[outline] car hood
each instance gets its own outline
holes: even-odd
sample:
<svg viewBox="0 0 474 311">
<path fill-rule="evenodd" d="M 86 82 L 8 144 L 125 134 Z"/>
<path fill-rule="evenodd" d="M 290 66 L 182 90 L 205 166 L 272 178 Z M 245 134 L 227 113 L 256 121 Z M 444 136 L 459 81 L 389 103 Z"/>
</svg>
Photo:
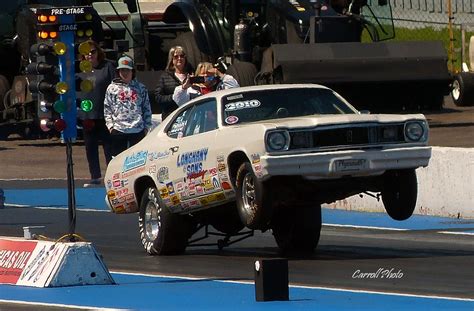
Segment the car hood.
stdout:
<svg viewBox="0 0 474 311">
<path fill-rule="evenodd" d="M 304 128 L 331 125 L 339 125 L 349 123 L 353 124 L 358 123 L 382 123 L 403 122 L 409 120 L 426 120 L 423 114 L 408 114 L 404 115 L 392 114 L 347 114 L 343 115 L 329 115 L 309 116 L 277 119 L 269 120 L 265 122 L 266 127 L 285 128 Z"/>
</svg>

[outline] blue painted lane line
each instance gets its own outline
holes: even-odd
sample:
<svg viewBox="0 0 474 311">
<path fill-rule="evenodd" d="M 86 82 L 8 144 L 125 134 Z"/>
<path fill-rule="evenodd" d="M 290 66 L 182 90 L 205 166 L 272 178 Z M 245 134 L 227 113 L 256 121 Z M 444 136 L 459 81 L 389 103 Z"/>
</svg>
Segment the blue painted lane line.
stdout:
<svg viewBox="0 0 474 311">
<path fill-rule="evenodd" d="M 5 202 L 6 206 L 12 205 L 13 206 L 35 207 L 58 208 L 67 208 L 68 196 L 67 189 L 57 188 L 55 189 L 27 189 L 23 190 L 15 189 L 4 189 L 6 199 Z M 76 204 L 76 209 L 88 209 L 108 211 L 105 201 L 105 187 L 99 187 L 97 188 L 77 188 L 75 192 Z"/>
<path fill-rule="evenodd" d="M 414 215 L 406 221 L 396 221 L 392 219 L 385 213 L 373 213 L 353 211 L 347 211 L 323 208 L 322 213 L 323 224 L 329 225 L 367 227 L 388 228 L 404 230 L 447 230 L 452 229 L 461 230 L 465 232 L 474 231 L 474 222 L 471 220 L 418 215 Z M 38 207 L 53 208 L 67 208 L 67 189 L 29 189 L 25 190 L 13 189 L 5 189 L 6 206 Z M 105 187 L 99 187 L 97 188 L 77 188 L 75 193 L 76 199 L 76 208 L 79 210 L 86 210 L 109 211 L 104 201 L 105 193 Z"/>
<path fill-rule="evenodd" d="M 330 209 L 323 209 L 322 218 L 324 224 L 335 225 L 343 225 L 368 227 L 389 228 L 411 230 L 458 229 L 469 230 L 474 230 L 474 221 L 467 219 L 461 219 L 442 217 L 419 215 L 413 215 L 408 219 L 404 221 L 397 221 L 392 219 L 385 213 L 360 212 L 356 211 L 349 211 Z"/>
<path fill-rule="evenodd" d="M 113 277 L 119 285 L 103 285 L 51 288 L 34 288 L 5 285 L 0 285 L 0 300 L 7 301 L 24 301 L 42 303 L 81 306 L 95 308 L 114 308 L 140 310 L 269 310 L 273 311 L 284 310 L 391 310 L 472 310 L 474 306 L 474 299 L 450 299 L 438 297 L 433 297 L 379 293 L 304 287 L 290 287 L 290 301 L 255 302 L 255 288 L 253 284 L 249 284 L 225 282 L 206 279 L 191 279 L 112 273 Z"/>
</svg>

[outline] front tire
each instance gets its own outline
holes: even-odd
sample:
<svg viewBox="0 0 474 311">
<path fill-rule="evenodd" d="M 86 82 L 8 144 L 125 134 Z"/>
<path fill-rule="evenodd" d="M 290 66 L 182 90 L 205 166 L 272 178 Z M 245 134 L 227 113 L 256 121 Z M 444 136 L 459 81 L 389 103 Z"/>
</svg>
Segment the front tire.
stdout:
<svg viewBox="0 0 474 311">
<path fill-rule="evenodd" d="M 400 221 L 408 219 L 413 213 L 416 206 L 417 196 L 417 179 L 415 169 L 410 169 L 406 170 L 393 171 L 385 173 L 383 182 L 382 199 L 386 210 L 388 214 L 392 219 Z"/>
<path fill-rule="evenodd" d="M 163 205 L 159 196 L 157 189 L 153 187 L 146 190 L 141 200 L 139 215 L 139 229 L 141 242 L 148 254 L 153 255 L 171 255 L 183 253 L 186 247 L 189 234 L 190 227 L 186 221 L 185 216 L 174 214 L 169 211 L 167 207 Z"/>
<path fill-rule="evenodd" d="M 272 213 L 272 201 L 266 185 L 261 181 L 257 177 L 253 171 L 251 164 L 248 162 L 243 162 L 239 168 L 236 175 L 236 193 L 237 209 L 241 220 L 244 225 L 251 229 L 266 229 Z"/>
</svg>

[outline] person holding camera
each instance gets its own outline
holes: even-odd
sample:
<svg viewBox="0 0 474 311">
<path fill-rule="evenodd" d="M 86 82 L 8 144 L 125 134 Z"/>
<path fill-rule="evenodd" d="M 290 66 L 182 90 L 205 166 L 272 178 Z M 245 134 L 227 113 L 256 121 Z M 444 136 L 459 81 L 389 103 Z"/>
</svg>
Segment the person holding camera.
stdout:
<svg viewBox="0 0 474 311">
<path fill-rule="evenodd" d="M 180 106 L 181 106 L 190 100 L 213 91 L 239 87 L 238 82 L 230 75 L 225 75 L 217 69 L 215 63 L 214 65 L 208 62 L 200 62 L 198 65 L 194 76 L 188 76 L 185 80 L 182 85 L 176 87 L 172 97 L 175 102 Z"/>
<path fill-rule="evenodd" d="M 180 46 L 174 46 L 169 50 L 167 66 L 164 71 L 162 71 L 155 89 L 155 98 L 157 103 L 160 107 L 162 112 L 162 121 L 173 111 L 178 107 L 177 103 L 173 101 L 172 97 L 174 89 L 182 84 L 186 78 L 192 71 L 191 66 L 187 61 L 186 55 L 184 49 Z"/>
</svg>

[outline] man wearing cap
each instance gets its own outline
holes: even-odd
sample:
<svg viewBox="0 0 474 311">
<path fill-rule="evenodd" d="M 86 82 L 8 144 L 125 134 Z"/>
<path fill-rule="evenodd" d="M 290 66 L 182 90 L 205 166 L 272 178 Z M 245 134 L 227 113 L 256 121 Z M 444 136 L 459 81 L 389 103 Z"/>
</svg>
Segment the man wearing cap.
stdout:
<svg viewBox="0 0 474 311">
<path fill-rule="evenodd" d="M 115 156 L 140 141 L 152 127 L 151 116 L 151 109 L 147 88 L 135 79 L 135 72 L 133 60 L 128 56 L 124 55 L 119 59 L 117 68 L 118 78 L 114 79 L 107 89 L 104 104 L 104 115 L 107 127 L 111 133 L 112 141 L 112 155 Z"/>
</svg>

